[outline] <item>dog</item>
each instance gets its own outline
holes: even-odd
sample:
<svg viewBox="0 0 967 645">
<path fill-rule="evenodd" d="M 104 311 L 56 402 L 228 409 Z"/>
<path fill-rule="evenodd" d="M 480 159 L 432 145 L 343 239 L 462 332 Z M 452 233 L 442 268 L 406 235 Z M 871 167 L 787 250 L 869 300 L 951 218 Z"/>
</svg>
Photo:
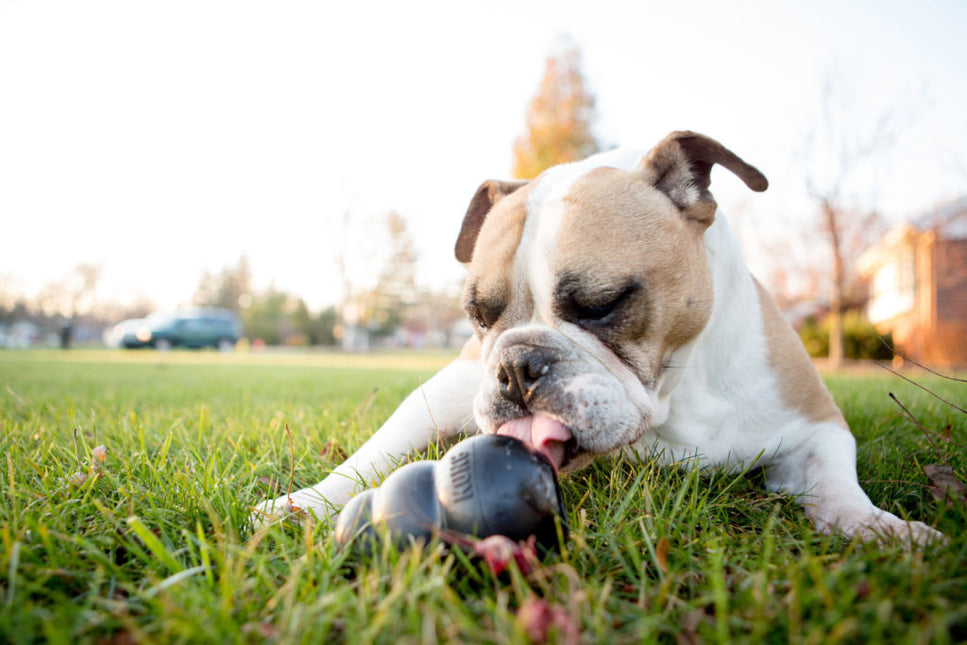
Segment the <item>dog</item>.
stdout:
<svg viewBox="0 0 967 645">
<path fill-rule="evenodd" d="M 762 466 L 769 490 L 794 494 L 819 532 L 869 540 L 893 538 L 924 545 L 943 536 L 922 522 L 908 522 L 874 505 L 858 484 L 855 440 L 799 339 L 770 296 L 746 266 L 736 239 L 709 191 L 711 168 L 717 164 L 732 172 L 753 191 L 767 190 L 766 176 L 717 141 L 692 131 L 672 132 L 650 151 L 615 150 L 548 169 L 532 181 L 485 181 L 470 201 L 455 247 L 456 258 L 468 268 L 462 304 L 475 330 L 459 357 L 411 394 L 369 440 L 317 485 L 258 505 L 254 516 L 259 523 L 297 510 L 328 518 L 348 500 L 361 483 L 374 483 L 399 460 L 437 440 L 475 432 L 506 434 L 525 441 L 562 472 L 577 470 L 599 456 L 620 452 L 630 458 L 648 454 L 664 463 L 735 469 Z"/>
</svg>

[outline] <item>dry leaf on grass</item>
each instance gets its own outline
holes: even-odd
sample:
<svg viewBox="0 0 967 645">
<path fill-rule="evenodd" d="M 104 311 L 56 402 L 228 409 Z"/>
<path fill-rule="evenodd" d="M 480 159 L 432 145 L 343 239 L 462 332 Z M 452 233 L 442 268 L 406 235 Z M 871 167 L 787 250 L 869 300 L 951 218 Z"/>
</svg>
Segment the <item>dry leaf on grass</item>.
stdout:
<svg viewBox="0 0 967 645">
<path fill-rule="evenodd" d="M 667 574 L 669 571 L 667 560 L 670 548 L 670 542 L 667 537 L 662 537 L 657 543 L 655 548 L 657 564 L 662 573 Z"/>
<path fill-rule="evenodd" d="M 106 461 L 107 451 L 105 445 L 99 445 L 92 449 L 90 464 L 86 470 L 79 470 L 71 474 L 67 479 L 68 483 L 75 488 L 79 488 L 84 485 L 91 476 L 96 477 L 100 476 L 101 472 Z M 78 456 L 78 464 L 80 468 L 80 460 Z M 75 431 L 75 446 L 76 444 L 76 429 Z"/>
<path fill-rule="evenodd" d="M 545 643 L 550 639 L 554 642 L 564 643 L 570 645 L 580 643 L 580 625 L 576 618 L 562 606 L 553 604 L 544 599 L 531 596 L 525 601 L 517 612 L 517 620 L 532 641 L 536 643 Z"/>
<path fill-rule="evenodd" d="M 967 488 L 956 476 L 951 466 L 938 464 L 929 464 L 922 467 L 929 480 L 931 493 L 936 501 L 943 502 L 949 500 L 962 504 L 967 504 Z"/>
<path fill-rule="evenodd" d="M 346 451 L 340 447 L 338 443 L 335 440 L 329 439 L 320 451 L 320 456 L 324 459 L 341 462 L 345 461 L 348 457 Z"/>
<path fill-rule="evenodd" d="M 521 573 L 526 576 L 541 566 L 537 552 L 536 543 L 536 537 L 532 536 L 525 541 L 515 541 L 503 535 L 494 535 L 481 539 L 448 530 L 441 530 L 438 534 L 440 539 L 445 543 L 462 547 L 474 556 L 481 558 L 489 570 L 495 575 L 500 575 L 509 565 L 512 561 L 516 563 Z"/>
</svg>

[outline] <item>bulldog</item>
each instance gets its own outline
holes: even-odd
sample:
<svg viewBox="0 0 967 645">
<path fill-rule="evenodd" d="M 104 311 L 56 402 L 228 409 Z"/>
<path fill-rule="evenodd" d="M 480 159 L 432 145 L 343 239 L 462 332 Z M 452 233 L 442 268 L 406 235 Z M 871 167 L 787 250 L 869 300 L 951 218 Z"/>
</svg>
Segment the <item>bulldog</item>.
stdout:
<svg viewBox="0 0 967 645">
<path fill-rule="evenodd" d="M 874 505 L 856 480 L 856 441 L 799 340 L 772 299 L 746 267 L 737 241 L 709 191 L 711 168 L 718 163 L 756 192 L 769 186 L 763 174 L 716 141 L 694 132 L 673 132 L 648 152 L 618 150 L 550 168 L 531 182 L 486 181 L 472 198 L 456 243 L 456 258 L 469 266 L 462 303 L 476 332 L 459 357 L 411 394 L 372 437 L 317 485 L 261 504 L 255 511 L 258 522 L 296 511 L 330 517 L 360 486 L 377 483 L 401 459 L 434 441 L 474 432 L 507 434 L 527 442 L 563 473 L 583 467 L 598 456 L 620 452 L 632 459 L 647 455 L 669 465 L 739 469 L 753 465 L 764 468 L 768 489 L 794 495 L 819 531 L 868 539 L 895 538 L 923 545 L 942 535 L 922 522 L 908 522 Z"/>
</svg>

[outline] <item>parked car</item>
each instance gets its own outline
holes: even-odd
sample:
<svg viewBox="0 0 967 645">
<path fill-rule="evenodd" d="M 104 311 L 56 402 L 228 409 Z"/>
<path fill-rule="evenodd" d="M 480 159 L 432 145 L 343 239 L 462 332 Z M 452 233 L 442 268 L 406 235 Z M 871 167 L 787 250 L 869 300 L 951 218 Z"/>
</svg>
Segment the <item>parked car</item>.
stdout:
<svg viewBox="0 0 967 645">
<path fill-rule="evenodd" d="M 179 309 L 173 312 L 158 312 L 140 320 L 127 320 L 117 324 L 110 334 L 111 338 L 115 338 L 118 346 L 127 348 L 148 347 L 164 350 L 174 347 L 196 348 L 214 347 L 224 351 L 231 350 L 242 335 L 241 321 L 235 313 L 227 309 L 209 308 Z"/>
<path fill-rule="evenodd" d="M 139 318 L 137 319 L 129 319 L 123 320 L 104 332 L 103 339 L 106 346 L 113 348 L 118 348 L 139 346 L 136 335 L 138 329 L 146 325 L 145 319 Z"/>
</svg>

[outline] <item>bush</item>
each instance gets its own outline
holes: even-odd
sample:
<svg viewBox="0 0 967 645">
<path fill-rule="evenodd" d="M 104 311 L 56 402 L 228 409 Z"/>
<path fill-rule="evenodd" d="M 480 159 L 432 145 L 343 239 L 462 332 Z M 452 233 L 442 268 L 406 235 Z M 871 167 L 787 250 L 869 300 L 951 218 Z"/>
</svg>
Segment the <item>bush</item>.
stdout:
<svg viewBox="0 0 967 645">
<path fill-rule="evenodd" d="M 887 360 L 891 359 L 893 342 L 891 334 L 880 334 L 874 325 L 864 316 L 858 312 L 852 311 L 845 314 L 843 319 L 844 341 L 844 356 L 848 359 L 866 359 Z M 810 317 L 799 330 L 800 337 L 809 354 L 814 357 L 827 357 L 829 350 L 829 322 L 828 317 L 820 323 Z"/>
</svg>

